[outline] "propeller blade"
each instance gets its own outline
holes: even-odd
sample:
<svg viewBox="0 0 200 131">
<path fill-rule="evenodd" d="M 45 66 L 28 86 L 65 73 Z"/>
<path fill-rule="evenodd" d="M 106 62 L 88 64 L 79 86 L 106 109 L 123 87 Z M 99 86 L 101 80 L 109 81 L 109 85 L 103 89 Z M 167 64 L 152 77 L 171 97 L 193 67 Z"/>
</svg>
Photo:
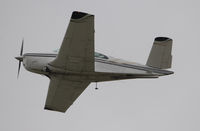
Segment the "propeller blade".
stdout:
<svg viewBox="0 0 200 131">
<path fill-rule="evenodd" d="M 20 71 L 21 65 L 21 61 L 19 61 L 18 72 L 17 77 L 18 79 Z"/>
<path fill-rule="evenodd" d="M 20 54 L 21 57 L 23 53 L 23 51 L 24 39 L 23 38 L 22 42 Z"/>
<path fill-rule="evenodd" d="M 22 57 L 23 53 L 23 49 L 24 43 L 24 39 L 22 39 L 21 49 L 20 52 L 20 56 L 19 57 L 15 57 L 18 61 L 19 59 L 19 64 L 18 68 L 17 79 L 19 76 L 21 65 L 22 60 L 23 62 L 23 55 Z"/>
</svg>

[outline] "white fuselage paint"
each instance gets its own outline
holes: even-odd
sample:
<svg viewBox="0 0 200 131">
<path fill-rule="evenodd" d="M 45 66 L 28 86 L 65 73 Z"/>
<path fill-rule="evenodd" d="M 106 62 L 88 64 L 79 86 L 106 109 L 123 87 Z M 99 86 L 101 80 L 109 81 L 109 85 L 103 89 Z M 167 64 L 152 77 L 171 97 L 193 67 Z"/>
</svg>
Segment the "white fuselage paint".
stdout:
<svg viewBox="0 0 200 131">
<path fill-rule="evenodd" d="M 166 75 L 166 73 L 170 73 L 170 71 L 156 69 L 135 63 L 126 62 L 126 61 L 109 57 L 109 59 L 103 59 L 95 58 L 95 68 L 94 72 L 72 72 L 62 69 L 57 68 L 52 66 L 51 65 L 50 63 L 56 58 L 56 54 L 42 54 L 32 53 L 28 53 L 23 55 L 23 64 L 24 66 L 28 71 L 44 75 L 49 76 L 52 74 L 61 74 L 70 77 L 70 75 L 73 76 L 78 76 L 76 77 L 84 76 L 85 79 L 90 79 L 90 81 L 106 81 L 123 79 L 142 78 L 154 78 L 162 75 Z M 164 72 L 165 74 L 160 73 L 160 72 Z"/>
<path fill-rule="evenodd" d="M 42 74 L 46 74 L 47 72 L 45 71 L 45 67 L 47 66 L 49 62 L 53 61 L 55 58 L 53 57 L 44 57 L 28 56 L 24 56 L 23 60 L 23 64 L 25 68 L 26 69 L 31 72 Z"/>
</svg>

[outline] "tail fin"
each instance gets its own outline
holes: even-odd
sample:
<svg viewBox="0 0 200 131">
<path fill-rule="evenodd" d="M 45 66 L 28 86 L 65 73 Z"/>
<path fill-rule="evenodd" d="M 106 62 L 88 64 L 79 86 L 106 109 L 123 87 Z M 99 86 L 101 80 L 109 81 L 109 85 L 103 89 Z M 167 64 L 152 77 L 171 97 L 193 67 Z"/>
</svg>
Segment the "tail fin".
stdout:
<svg viewBox="0 0 200 131">
<path fill-rule="evenodd" d="M 149 66 L 157 68 L 164 69 L 171 68 L 172 58 L 171 52 L 172 48 L 172 39 L 165 37 L 159 37 L 155 38 L 150 54 L 147 61 L 146 65 Z"/>
</svg>

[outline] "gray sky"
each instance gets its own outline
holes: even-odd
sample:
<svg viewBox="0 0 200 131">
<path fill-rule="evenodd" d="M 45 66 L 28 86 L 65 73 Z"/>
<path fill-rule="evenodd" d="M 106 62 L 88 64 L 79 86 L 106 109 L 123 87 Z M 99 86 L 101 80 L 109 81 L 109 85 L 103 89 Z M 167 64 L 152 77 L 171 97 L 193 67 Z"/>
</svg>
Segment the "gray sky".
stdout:
<svg viewBox="0 0 200 131">
<path fill-rule="evenodd" d="M 5 131 L 9 131 L 13 130 L 20 131 L 41 131 L 64 131 L 68 130 L 73 131 L 138 131 L 200 131 L 200 99 L 199 74 L 200 60 L 199 62 L 200 50 L 199 38 L 200 30 L 200 2 L 197 0 L 125 0 L 121 1 L 111 0 L 60 0 L 56 1 L 50 0 L 0 0 L 0 32 L 1 82 L 0 101 L 1 105 L 0 114 L 0 130 Z M 57 112 L 43 110 L 46 98 L 49 82 L 48 78 L 28 72 L 22 66 L 20 74 L 20 78 L 16 80 L 18 63 L 13 57 L 19 55 L 22 37 L 25 39 L 24 53 L 31 52 L 50 52 L 60 47 L 65 32 L 72 12 L 75 10 L 84 11 L 95 15 L 95 50 L 116 57 L 145 64 L 153 42 L 153 39 L 157 36 L 166 36 L 170 37 L 174 40 L 173 51 L 173 66 L 171 70 L 175 71 L 174 75 L 162 77 L 158 79 L 127 80 L 111 82 L 99 83 L 99 91 L 94 90 L 96 84 L 91 84 L 65 114 Z"/>
</svg>

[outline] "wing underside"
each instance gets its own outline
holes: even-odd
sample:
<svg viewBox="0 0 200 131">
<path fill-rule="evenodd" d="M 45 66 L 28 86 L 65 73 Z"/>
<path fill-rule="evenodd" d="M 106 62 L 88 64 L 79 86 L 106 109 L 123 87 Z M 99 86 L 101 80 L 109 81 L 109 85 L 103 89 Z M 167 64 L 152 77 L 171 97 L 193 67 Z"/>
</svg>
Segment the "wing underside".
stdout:
<svg viewBox="0 0 200 131">
<path fill-rule="evenodd" d="M 72 72 L 80 73 L 83 72 L 94 72 L 94 15 L 91 15 L 86 13 L 80 12 L 76 12 L 76 11 L 72 13 L 71 19 L 69 24 L 61 46 L 57 56 L 56 57 L 53 61 L 49 63 L 49 66 L 58 69 L 65 70 L 61 73 Z M 51 80 L 50 83 L 47 97 L 45 107 L 45 109 L 57 111 L 61 112 L 65 112 L 70 106 L 85 89 L 89 84 L 89 83 L 91 83 L 86 80 L 82 80 L 81 78 L 71 79 L 73 78 L 68 78 L 65 76 L 66 74 L 59 75 L 55 73 L 53 75 L 53 73 L 49 75 L 49 76 Z"/>
<path fill-rule="evenodd" d="M 62 76 L 55 76 L 57 77 L 52 77 L 49 86 L 49 88 L 46 101 L 45 108 L 46 109 L 55 111 L 64 112 L 68 109 L 79 96 L 86 88 L 90 83 L 90 82 L 74 80 L 68 80 L 66 79 Z"/>
<path fill-rule="evenodd" d="M 68 71 L 83 72 L 93 72 L 94 70 L 94 15 L 92 15 L 80 12 L 73 12 L 68 28 L 65 35 L 61 46 L 58 54 L 56 58 L 53 62 L 50 63 L 51 66 L 58 68 L 64 69 Z"/>
</svg>

